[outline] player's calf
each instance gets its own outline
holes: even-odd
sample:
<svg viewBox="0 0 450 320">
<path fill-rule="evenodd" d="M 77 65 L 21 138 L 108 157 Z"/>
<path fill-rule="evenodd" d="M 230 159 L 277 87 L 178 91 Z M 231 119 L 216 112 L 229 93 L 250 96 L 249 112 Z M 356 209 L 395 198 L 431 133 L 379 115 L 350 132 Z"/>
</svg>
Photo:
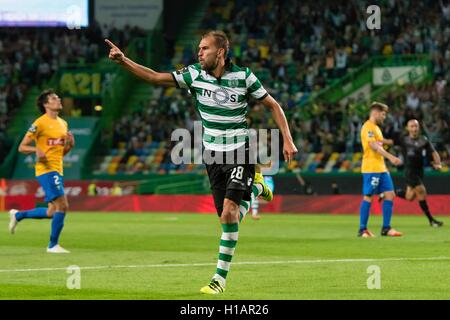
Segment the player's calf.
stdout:
<svg viewBox="0 0 450 320">
<path fill-rule="evenodd" d="M 66 214 L 66 210 L 68 209 L 68 202 L 66 196 L 62 196 L 57 198 L 52 202 L 55 208 L 55 211 L 53 215 L 52 220 L 50 239 L 49 244 L 47 250 L 48 253 L 68 253 L 68 251 L 63 248 L 59 246 L 59 241 L 60 235 L 64 226 L 64 222 Z"/>
<path fill-rule="evenodd" d="M 17 209 L 11 209 L 9 212 L 10 218 L 9 229 L 10 234 L 14 234 L 18 223 L 22 220 L 25 219 L 45 219 L 49 218 L 47 214 L 47 208 L 43 207 L 38 207 L 40 208 L 36 208 L 29 210 L 21 211 L 15 210 Z"/>
</svg>

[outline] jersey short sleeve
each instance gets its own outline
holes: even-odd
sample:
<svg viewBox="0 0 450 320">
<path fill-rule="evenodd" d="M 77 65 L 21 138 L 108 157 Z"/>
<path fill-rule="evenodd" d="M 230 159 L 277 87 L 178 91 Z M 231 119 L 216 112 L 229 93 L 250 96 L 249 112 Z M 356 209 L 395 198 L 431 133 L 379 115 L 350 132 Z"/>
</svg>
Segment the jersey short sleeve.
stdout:
<svg viewBox="0 0 450 320">
<path fill-rule="evenodd" d="M 35 140 L 39 133 L 40 127 L 39 121 L 37 119 L 36 122 L 35 120 L 27 131 L 26 136 L 34 140 Z"/>
<path fill-rule="evenodd" d="M 253 97 L 259 100 L 261 100 L 265 98 L 268 94 L 265 88 L 264 88 L 259 80 L 249 68 L 246 68 L 246 84 L 247 92 Z"/>
<path fill-rule="evenodd" d="M 186 89 L 190 89 L 193 82 L 199 75 L 201 70 L 200 66 L 197 64 L 193 65 L 188 66 L 172 72 L 172 75 L 177 85 L 177 87 Z"/>
<path fill-rule="evenodd" d="M 370 142 L 375 142 L 378 140 L 380 140 L 380 138 L 376 129 L 377 129 L 375 126 L 367 125 L 368 124 L 364 125 L 361 131 L 361 139 L 368 147 Z"/>
</svg>

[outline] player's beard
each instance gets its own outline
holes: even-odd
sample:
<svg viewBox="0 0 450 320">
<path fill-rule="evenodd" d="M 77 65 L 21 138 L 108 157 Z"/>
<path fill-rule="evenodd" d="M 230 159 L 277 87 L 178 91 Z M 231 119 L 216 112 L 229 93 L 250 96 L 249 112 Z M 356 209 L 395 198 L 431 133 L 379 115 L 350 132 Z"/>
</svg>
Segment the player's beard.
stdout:
<svg viewBox="0 0 450 320">
<path fill-rule="evenodd" d="M 214 70 L 215 70 L 218 65 L 219 61 L 219 57 L 217 55 L 216 58 L 214 62 L 214 63 L 210 64 L 212 65 L 210 66 L 206 64 L 204 65 L 203 70 L 204 70 L 208 73 L 210 73 Z"/>
</svg>

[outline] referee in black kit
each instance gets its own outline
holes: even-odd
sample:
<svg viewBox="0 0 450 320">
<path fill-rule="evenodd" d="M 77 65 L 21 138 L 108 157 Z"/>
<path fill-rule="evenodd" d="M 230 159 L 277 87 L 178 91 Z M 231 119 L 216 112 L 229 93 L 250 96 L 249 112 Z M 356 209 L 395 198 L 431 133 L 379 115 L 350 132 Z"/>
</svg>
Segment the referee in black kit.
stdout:
<svg viewBox="0 0 450 320">
<path fill-rule="evenodd" d="M 424 158 L 432 156 L 434 169 L 439 171 L 442 167 L 440 157 L 432 144 L 424 135 L 420 134 L 420 125 L 417 119 L 410 119 L 407 123 L 407 128 L 408 134 L 392 140 L 387 140 L 385 144 L 399 146 L 403 155 L 405 166 L 405 174 L 407 189 L 396 189 L 396 195 L 409 201 L 417 199 L 422 210 L 429 220 L 430 226 L 435 227 L 439 227 L 443 226 L 443 222 L 436 220 L 432 215 L 428 207 L 426 199 L 426 189 L 423 183 L 424 173 Z"/>
</svg>

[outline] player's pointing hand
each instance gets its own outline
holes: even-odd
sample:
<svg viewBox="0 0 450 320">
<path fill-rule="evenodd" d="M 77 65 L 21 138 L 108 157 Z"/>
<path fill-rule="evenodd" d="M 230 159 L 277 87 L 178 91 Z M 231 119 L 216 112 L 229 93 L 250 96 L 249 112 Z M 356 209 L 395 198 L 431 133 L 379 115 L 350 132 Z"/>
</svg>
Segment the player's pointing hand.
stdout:
<svg viewBox="0 0 450 320">
<path fill-rule="evenodd" d="M 298 151 L 294 143 L 290 142 L 285 142 L 283 148 L 284 160 L 290 163 L 294 158 Z"/>
<path fill-rule="evenodd" d="M 105 42 L 110 46 L 109 59 L 117 63 L 122 63 L 125 57 L 125 56 L 121 50 L 113 43 L 110 40 L 106 39 L 105 38 Z"/>
</svg>

